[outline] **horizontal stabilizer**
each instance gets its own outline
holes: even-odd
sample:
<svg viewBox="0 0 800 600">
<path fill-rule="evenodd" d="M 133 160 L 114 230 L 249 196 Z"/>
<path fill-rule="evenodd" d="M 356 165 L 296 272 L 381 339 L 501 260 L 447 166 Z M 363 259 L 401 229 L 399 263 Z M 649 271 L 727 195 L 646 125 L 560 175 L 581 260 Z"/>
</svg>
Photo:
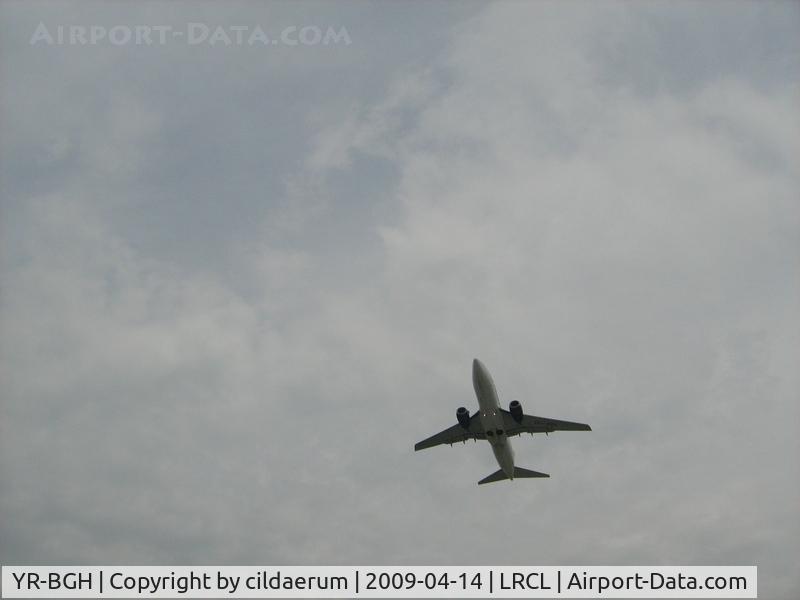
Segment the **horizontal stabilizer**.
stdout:
<svg viewBox="0 0 800 600">
<path fill-rule="evenodd" d="M 514 467 L 514 478 L 550 478 L 549 474 L 534 471 L 519 467 Z M 479 485 L 509 479 L 507 475 L 502 470 L 498 470 L 478 482 Z"/>
<path fill-rule="evenodd" d="M 519 467 L 514 467 L 514 478 L 550 478 L 549 474 L 526 469 Z"/>
<path fill-rule="evenodd" d="M 507 475 L 501 470 L 499 470 L 486 477 L 478 482 L 479 485 L 498 481 L 508 479 Z"/>
</svg>

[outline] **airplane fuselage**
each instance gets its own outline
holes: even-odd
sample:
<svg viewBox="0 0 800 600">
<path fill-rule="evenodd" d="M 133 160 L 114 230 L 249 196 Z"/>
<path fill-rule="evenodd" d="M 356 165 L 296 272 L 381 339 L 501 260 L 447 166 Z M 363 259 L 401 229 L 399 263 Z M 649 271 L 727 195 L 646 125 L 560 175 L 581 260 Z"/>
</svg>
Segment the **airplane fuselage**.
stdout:
<svg viewBox="0 0 800 600">
<path fill-rule="evenodd" d="M 486 434 L 486 438 L 490 443 L 495 457 L 499 466 L 509 479 L 513 479 L 514 473 L 514 456 L 510 441 L 505 433 L 503 415 L 500 409 L 496 388 L 490 374 L 484 365 L 476 358 L 473 362 L 473 384 L 479 405 L 480 420 Z"/>
</svg>

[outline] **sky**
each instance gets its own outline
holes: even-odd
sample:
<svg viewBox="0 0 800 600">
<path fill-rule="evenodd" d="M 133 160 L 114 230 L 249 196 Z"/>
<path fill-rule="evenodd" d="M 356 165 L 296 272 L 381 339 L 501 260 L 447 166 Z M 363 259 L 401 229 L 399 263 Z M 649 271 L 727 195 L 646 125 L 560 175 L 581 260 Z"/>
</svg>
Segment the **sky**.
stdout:
<svg viewBox="0 0 800 600">
<path fill-rule="evenodd" d="M 368 3 L 335 1 L 290 3 L 80 2 L 0 2 L 0 564 L 531 564 L 758 565 L 760 597 L 790 600 L 800 594 L 800 380 L 800 162 L 800 5 L 792 2 L 493 2 Z M 504 405 L 516 398 L 529 414 L 589 423 L 593 432 L 514 438 L 517 465 L 552 474 L 550 479 L 475 485 L 498 467 L 485 443 L 413 452 L 414 443 L 455 423 L 456 407 L 476 408 L 470 369 L 475 356 L 488 365 Z M 199 23 L 214 28 L 260 27 L 279 44 L 229 45 L 170 38 L 166 44 L 30 42 L 40 23 L 55 37 L 58 26 L 168 26 L 180 31 Z M 332 44 L 283 44 L 305 26 L 348 33 Z"/>
</svg>

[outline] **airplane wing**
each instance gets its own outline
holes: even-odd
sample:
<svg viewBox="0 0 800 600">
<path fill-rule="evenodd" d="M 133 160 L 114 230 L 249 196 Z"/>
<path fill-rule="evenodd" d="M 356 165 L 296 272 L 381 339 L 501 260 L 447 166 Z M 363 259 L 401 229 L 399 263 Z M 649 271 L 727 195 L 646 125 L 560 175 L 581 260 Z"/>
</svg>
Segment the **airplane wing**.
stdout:
<svg viewBox="0 0 800 600">
<path fill-rule="evenodd" d="M 469 429 L 466 429 L 459 424 L 454 425 L 422 441 L 415 444 L 415 451 L 421 450 L 444 444 L 452 444 L 458 442 L 463 442 L 469 439 L 484 440 L 485 436 L 479 417 L 479 413 L 477 412 L 470 417 Z"/>
<path fill-rule="evenodd" d="M 517 422 L 513 417 L 509 411 L 501 409 L 504 419 L 506 430 L 506 435 L 511 436 L 518 435 L 522 433 L 546 433 L 565 430 L 572 431 L 591 431 L 591 427 L 587 424 L 553 419 L 529 415 L 523 415 L 521 422 Z"/>
</svg>

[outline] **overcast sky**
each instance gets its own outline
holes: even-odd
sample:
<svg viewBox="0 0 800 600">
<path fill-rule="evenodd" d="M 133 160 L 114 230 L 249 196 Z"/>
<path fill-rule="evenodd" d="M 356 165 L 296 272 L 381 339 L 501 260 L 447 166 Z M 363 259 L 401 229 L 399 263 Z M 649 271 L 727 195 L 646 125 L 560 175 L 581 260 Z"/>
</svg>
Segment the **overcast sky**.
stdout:
<svg viewBox="0 0 800 600">
<path fill-rule="evenodd" d="M 800 5 L 794 2 L 602 3 L 89 3 L 0 3 L 0 561 L 4 564 L 756 564 L 761 598 L 795 599 L 800 591 L 800 381 Z M 503 405 L 517 398 L 527 413 L 591 423 L 593 431 L 513 439 L 517 465 L 552 474 L 550 479 L 475 485 L 498 467 L 485 443 L 413 453 L 414 443 L 454 423 L 456 407 L 477 408 L 470 373 L 472 358 L 480 357 L 494 376 Z M 292 27 L 345 28 L 350 43 L 305 45 L 111 44 L 84 45 L 29 43 L 40 22 L 55 36 L 57 25 L 260 27 L 271 36 Z"/>
</svg>

